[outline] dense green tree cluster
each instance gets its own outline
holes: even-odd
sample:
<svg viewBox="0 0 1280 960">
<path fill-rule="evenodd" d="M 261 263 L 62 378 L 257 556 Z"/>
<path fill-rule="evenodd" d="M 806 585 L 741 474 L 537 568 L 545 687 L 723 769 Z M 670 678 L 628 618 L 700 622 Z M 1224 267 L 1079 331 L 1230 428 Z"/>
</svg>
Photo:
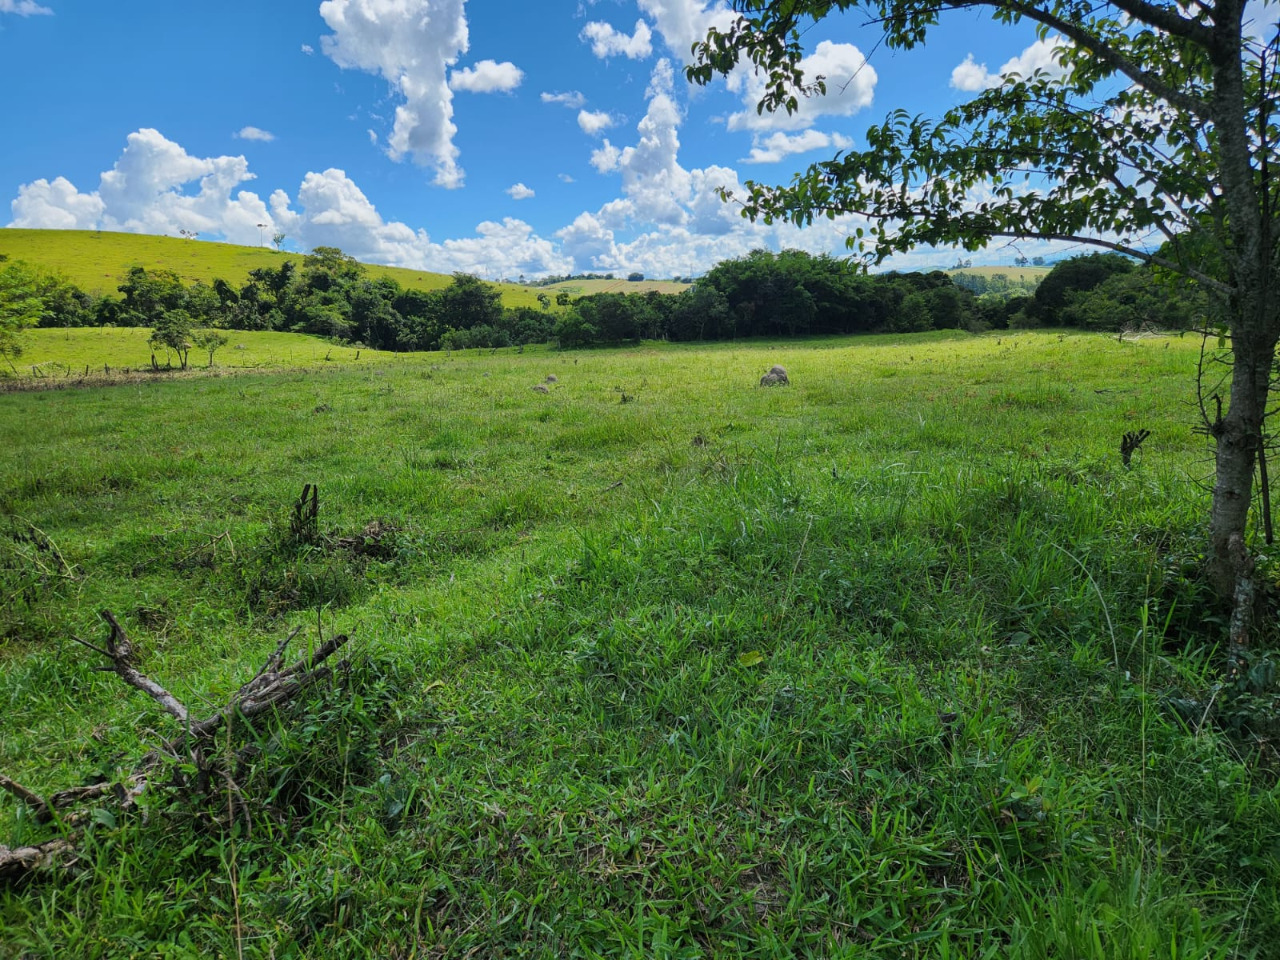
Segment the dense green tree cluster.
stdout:
<svg viewBox="0 0 1280 960">
<path fill-rule="evenodd" d="M 759 249 L 742 258 L 720 262 L 691 288 L 675 296 L 655 294 L 600 294 L 578 298 L 556 327 L 560 344 L 611 343 L 649 338 L 683 341 L 888 331 L 907 331 L 952 328 L 982 329 L 992 324 L 973 294 L 957 286 L 942 272 L 868 275 L 846 260 L 792 250 L 777 253 Z"/>
<path fill-rule="evenodd" d="M 5 262 L 0 256 L 0 357 L 12 366 L 13 359 L 21 354 L 21 343 L 19 336 L 22 330 L 37 323 L 42 310 L 38 278 L 21 264 Z"/>
<path fill-rule="evenodd" d="M 1037 287 L 1032 297 L 1012 303 L 1011 322 L 1017 326 L 1063 326 L 1110 332 L 1150 325 L 1159 329 L 1186 330 L 1203 323 L 1208 307 L 1204 293 L 1183 282 L 1177 282 L 1157 268 L 1114 253 L 1098 253 L 1075 257 L 1058 263 Z"/>
<path fill-rule="evenodd" d="M 121 325 L 153 328 L 152 348 L 184 366 L 189 349 L 217 350 L 217 341 L 205 341 L 199 330 L 234 329 L 302 332 L 385 350 L 489 348 L 554 341 L 565 347 L 659 339 L 691 341 L 947 329 L 985 330 L 1019 326 L 1073 326 L 1105 332 L 1147 323 L 1177 330 L 1193 326 L 1205 311 L 1194 294 L 1128 258 L 1109 253 L 1078 257 L 1059 263 L 1033 291 L 1006 277 L 949 276 L 944 272 L 867 274 L 851 261 L 793 250 L 776 253 L 764 249 L 719 264 L 683 293 L 602 293 L 571 300 L 567 294 L 540 297 L 538 307 L 503 308 L 498 288 L 472 276 L 457 273 L 446 288 L 430 291 L 405 288 L 391 278 L 369 276 L 364 266 L 335 248 L 320 247 L 300 260 L 252 271 L 239 287 L 227 281 L 187 284 L 173 271 L 133 266 L 118 287 L 119 296 L 90 297 L 60 278 L 6 263 L 27 326 Z"/>
<path fill-rule="evenodd" d="M 1204 313 L 1203 299 L 1184 285 L 1175 285 L 1152 268 L 1115 254 L 1086 255 L 1060 262 L 1036 288 L 1004 277 L 952 277 L 942 272 L 866 274 L 850 261 L 793 250 L 776 253 L 759 249 L 745 257 L 722 262 L 680 295 L 606 293 L 578 298 L 559 321 L 554 332 L 562 346 L 615 343 L 655 338 L 684 341 L 875 332 L 916 332 L 944 329 L 984 330 L 1034 326 L 1067 326 L 1112 332 L 1146 324 L 1167 329 L 1190 329 Z"/>
<path fill-rule="evenodd" d="M 173 270 L 133 266 L 118 287 L 120 296 L 88 297 L 66 282 L 46 279 L 38 326 L 114 325 L 151 327 L 156 330 L 211 328 L 302 332 L 387 350 L 417 350 L 545 342 L 552 338 L 555 320 L 548 300 L 543 309 L 523 308 L 504 310 L 498 288 L 469 275 L 457 274 L 450 285 L 434 292 L 405 288 L 389 277 L 370 278 L 362 264 L 335 248 L 320 247 L 300 261 L 287 260 L 278 267 L 255 269 L 239 287 L 223 279 L 187 285 Z M 163 336 L 154 342 L 159 348 L 177 351 Z M 168 338 L 180 343 L 191 335 Z"/>
</svg>

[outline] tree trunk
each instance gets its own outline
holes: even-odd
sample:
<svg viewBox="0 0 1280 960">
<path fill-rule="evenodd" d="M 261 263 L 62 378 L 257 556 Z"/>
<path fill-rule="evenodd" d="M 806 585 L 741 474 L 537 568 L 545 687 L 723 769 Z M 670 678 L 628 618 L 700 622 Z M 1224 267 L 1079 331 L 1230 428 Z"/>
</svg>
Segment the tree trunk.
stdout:
<svg viewBox="0 0 1280 960">
<path fill-rule="evenodd" d="M 1239 551 L 1231 545 L 1234 538 L 1244 539 L 1251 502 L 1253 475 L 1260 447 L 1276 341 L 1275 336 L 1241 333 L 1233 338 L 1233 362 L 1229 406 L 1226 414 L 1210 426 L 1216 439 L 1215 462 L 1215 481 L 1210 521 L 1210 555 L 1208 559 L 1208 574 L 1215 591 L 1225 599 L 1233 598 L 1239 574 Z"/>
</svg>

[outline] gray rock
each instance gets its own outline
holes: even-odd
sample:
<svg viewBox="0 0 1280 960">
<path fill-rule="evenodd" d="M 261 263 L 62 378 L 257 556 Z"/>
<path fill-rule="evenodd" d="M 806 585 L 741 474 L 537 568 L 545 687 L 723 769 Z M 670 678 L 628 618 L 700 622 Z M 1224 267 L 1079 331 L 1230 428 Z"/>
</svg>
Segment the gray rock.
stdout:
<svg viewBox="0 0 1280 960">
<path fill-rule="evenodd" d="M 761 379 L 760 386 L 788 385 L 790 383 L 786 369 L 780 365 L 774 365 L 770 369 Z"/>
</svg>

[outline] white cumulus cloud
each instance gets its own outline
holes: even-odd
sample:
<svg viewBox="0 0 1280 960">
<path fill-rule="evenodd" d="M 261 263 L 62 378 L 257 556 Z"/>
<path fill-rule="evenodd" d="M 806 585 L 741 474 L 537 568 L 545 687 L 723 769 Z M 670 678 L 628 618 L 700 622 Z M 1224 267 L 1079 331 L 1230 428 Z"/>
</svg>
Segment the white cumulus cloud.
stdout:
<svg viewBox="0 0 1280 960">
<path fill-rule="evenodd" d="M 578 109 L 585 105 L 586 101 L 585 95 L 578 91 L 569 91 L 567 92 L 542 92 L 539 97 L 543 103 L 559 104 L 571 109 Z"/>
<path fill-rule="evenodd" d="M 256 224 L 270 221 L 267 207 L 256 194 L 236 188 L 253 177 L 243 156 L 194 157 L 154 129 L 144 128 L 128 136 L 126 147 L 113 167 L 102 174 L 96 191 L 80 193 L 68 180 L 60 177 L 51 182 L 41 179 L 20 187 L 18 197 L 12 202 L 13 226 L 44 228 L 94 228 L 139 233 L 172 235 L 184 230 L 220 235 L 233 242 L 257 245 L 260 235 Z"/>
<path fill-rule="evenodd" d="M 951 87 L 962 91 L 973 92 L 1000 86 L 1008 77 L 1016 75 L 1024 79 L 1030 78 L 1037 70 L 1043 70 L 1053 77 L 1062 77 L 1065 72 L 1058 60 L 1057 51 L 1067 43 L 1061 36 L 1055 35 L 1033 43 L 1017 56 L 1007 61 L 994 73 L 988 70 L 986 64 L 977 64 L 971 54 L 952 70 Z"/>
<path fill-rule="evenodd" d="M 82 194 L 65 177 L 57 177 L 52 182 L 42 178 L 19 187 L 18 197 L 10 204 L 14 218 L 10 226 L 25 228 L 88 230 L 98 227 L 104 211 L 104 203 L 97 194 Z"/>
<path fill-rule="evenodd" d="M 253 141 L 270 142 L 275 140 L 275 136 L 268 131 L 252 126 L 245 126 L 233 136 L 239 139 Z"/>
<path fill-rule="evenodd" d="M 323 0 L 319 12 L 333 33 L 322 38 L 322 51 L 339 66 L 380 74 L 404 101 L 396 108 L 393 130 L 388 140 L 388 155 L 397 160 L 407 156 L 419 164 L 435 166 L 435 183 L 451 189 L 463 185 L 464 173 L 457 163 L 459 152 L 453 141 L 457 128 L 453 121 L 453 94 L 447 79 L 447 71 L 468 48 L 469 38 L 463 0 Z"/>
<path fill-rule="evenodd" d="M 36 15 L 52 15 L 54 11 L 31 0 L 0 0 L 0 14 L 10 13 L 25 17 Z"/>
<path fill-rule="evenodd" d="M 652 19 L 669 52 L 685 64 L 691 63 L 691 50 L 693 43 L 704 40 L 711 27 L 725 31 L 740 18 L 723 0 L 716 0 L 710 3 L 699 0 L 637 0 L 640 11 Z"/>
<path fill-rule="evenodd" d="M 518 182 L 507 189 L 505 192 L 515 200 L 522 200 L 531 198 L 535 196 L 535 191 L 522 182 Z"/>
<path fill-rule="evenodd" d="M 807 129 L 823 116 L 849 116 L 871 106 L 878 77 L 857 47 L 850 44 L 821 41 L 812 54 L 802 59 L 799 65 L 806 83 L 814 83 L 820 76 L 825 82 L 825 93 L 798 97 L 798 109 L 789 115 L 785 110 L 757 113 L 757 105 L 766 92 L 766 78 L 760 74 L 740 71 L 730 75 L 729 88 L 742 94 L 745 109 L 728 117 L 728 129 L 757 132 Z"/>
<path fill-rule="evenodd" d="M 603 131 L 615 125 L 615 120 L 608 112 L 596 112 L 581 110 L 578 115 L 577 120 L 579 127 L 587 134 L 593 136 L 599 135 Z"/>
<path fill-rule="evenodd" d="M 592 51 L 595 56 L 602 59 L 620 55 L 625 56 L 630 59 L 644 59 L 652 54 L 652 31 L 645 21 L 638 20 L 631 36 L 617 30 L 608 23 L 596 21 L 589 22 L 580 33 L 581 39 L 591 43 Z"/>
<path fill-rule="evenodd" d="M 568 273 L 573 263 L 554 242 L 538 236 L 530 225 L 514 218 L 479 223 L 474 236 L 433 242 L 425 231 L 385 219 L 359 187 L 339 168 L 305 174 L 294 202 L 284 190 L 274 190 L 266 202 L 240 185 L 254 178 L 244 157 L 196 157 L 150 128 L 129 135 L 125 149 L 112 168 L 101 175 L 97 190 L 82 193 L 67 178 L 40 179 L 21 186 L 11 205 L 13 220 L 8 226 L 51 229 L 99 229 L 138 233 L 176 235 L 182 229 L 247 245 L 259 245 L 263 229 L 285 232 L 306 249 L 321 245 L 336 246 L 364 261 L 449 273 L 459 271 L 490 277 Z"/>
<path fill-rule="evenodd" d="M 480 93 L 497 92 L 508 92 L 517 88 L 523 80 L 524 73 L 510 61 L 498 63 L 491 59 L 478 61 L 473 67 L 453 71 L 450 76 L 450 87 L 454 90 Z"/>
<path fill-rule="evenodd" d="M 853 145 L 853 140 L 838 133 L 826 133 L 810 129 L 794 135 L 779 131 L 765 138 L 758 138 L 751 149 L 749 156 L 742 160 L 747 163 L 771 163 L 778 162 L 787 156 L 819 149 L 847 149 Z"/>
<path fill-rule="evenodd" d="M 606 173 L 617 169 L 622 150 L 615 148 L 606 137 L 600 148 L 593 150 L 590 159 L 591 164 L 599 173 Z"/>
</svg>

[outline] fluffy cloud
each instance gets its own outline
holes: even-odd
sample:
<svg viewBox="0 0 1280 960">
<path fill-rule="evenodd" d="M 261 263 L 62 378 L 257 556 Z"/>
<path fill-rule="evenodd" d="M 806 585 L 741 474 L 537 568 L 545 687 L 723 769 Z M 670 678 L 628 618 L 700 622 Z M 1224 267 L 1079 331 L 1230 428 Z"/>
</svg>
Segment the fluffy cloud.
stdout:
<svg viewBox="0 0 1280 960">
<path fill-rule="evenodd" d="M 319 12 L 333 33 L 322 38 L 322 49 L 338 66 L 380 74 L 405 101 L 396 108 L 393 130 L 388 140 L 390 157 L 397 160 L 407 156 L 421 164 L 434 164 L 436 184 L 449 188 L 461 187 L 465 175 L 458 165 L 458 150 L 453 141 L 457 128 L 453 121 L 453 93 L 447 81 L 447 71 L 468 48 L 469 40 L 463 0 L 323 0 Z"/>
<path fill-rule="evenodd" d="M 610 24 L 596 21 L 590 22 L 585 26 L 580 35 L 581 39 L 591 43 L 593 55 L 602 59 L 619 55 L 623 55 L 630 59 L 644 59 L 652 54 L 652 31 L 643 20 L 637 20 L 634 31 L 630 36 L 613 28 Z"/>
<path fill-rule="evenodd" d="M 756 107 L 766 92 L 766 78 L 758 73 L 736 72 L 729 77 L 730 89 L 742 94 L 745 110 L 729 116 L 728 129 L 758 132 L 807 129 L 823 116 L 850 116 L 871 105 L 878 76 L 857 47 L 850 44 L 821 41 L 811 55 L 802 59 L 799 66 L 807 83 L 824 77 L 826 90 L 823 94 L 799 98 L 798 109 L 789 115 L 785 110 L 758 113 Z"/>
<path fill-rule="evenodd" d="M 233 136 L 239 139 L 264 142 L 270 142 L 275 140 L 275 136 L 268 131 L 252 126 L 245 126 Z"/>
<path fill-rule="evenodd" d="M 0 0 L 0 14 L 10 13 L 25 17 L 36 15 L 52 15 L 54 11 L 31 0 Z"/>
<path fill-rule="evenodd" d="M 747 163 L 774 163 L 790 155 L 806 152 L 817 149 L 847 149 L 853 145 L 853 140 L 838 133 L 829 134 L 811 129 L 792 135 L 779 131 L 765 138 L 756 140 L 748 157 L 742 160 Z"/>
<path fill-rule="evenodd" d="M 20 187 L 18 196 L 11 204 L 14 220 L 9 226 L 27 228 L 64 229 L 92 229 L 98 226 L 104 211 L 104 203 L 97 194 L 81 194 L 69 180 L 58 176 L 52 182 L 40 179 Z"/>
<path fill-rule="evenodd" d="M 358 186 L 341 169 L 307 174 L 298 194 L 299 211 L 293 211 L 283 190 L 272 194 L 272 211 L 281 227 L 304 246 L 334 245 L 362 260 L 416 269 L 450 273 L 458 271 L 489 277 L 567 273 L 570 263 L 552 242 L 537 236 L 529 224 L 514 218 L 479 223 L 474 237 L 432 242 L 425 231 L 414 230 L 402 222 L 386 222 Z"/>
<path fill-rule="evenodd" d="M 721 0 L 709 4 L 703 0 L 638 0 L 639 9 L 651 18 L 670 53 L 686 64 L 691 63 L 691 49 L 693 44 L 704 39 L 711 27 L 726 31 L 739 17 Z"/>
<path fill-rule="evenodd" d="M 492 58 L 477 62 L 473 67 L 453 71 L 450 76 L 450 87 L 454 90 L 480 93 L 497 92 L 508 92 L 518 87 L 524 78 L 523 72 L 511 62 L 496 63 Z"/>
<path fill-rule="evenodd" d="M 196 158 L 152 129 L 141 129 L 128 137 L 126 148 L 111 170 L 102 173 L 97 191 L 82 194 L 67 179 L 38 180 L 19 188 L 19 196 L 12 202 L 13 226 L 48 228 L 93 228 L 155 234 L 175 234 L 182 230 L 221 235 L 233 242 L 251 244 L 260 242 L 256 224 L 269 220 L 267 208 L 255 193 L 235 190 L 240 184 L 253 178 L 244 157 Z M 193 194 L 187 186 L 194 183 L 199 187 Z"/>
<path fill-rule="evenodd" d="M 337 246 L 361 260 L 449 273 L 457 270 L 493 277 L 569 272 L 572 263 L 551 241 L 538 237 L 527 223 L 511 218 L 478 224 L 475 236 L 434 243 L 424 231 L 384 219 L 362 190 L 340 169 L 308 173 L 302 181 L 295 204 L 284 190 L 274 190 L 267 201 L 238 186 L 254 178 L 244 157 L 197 158 L 153 129 L 144 129 L 130 135 L 119 161 L 101 176 L 97 191 L 84 193 L 63 177 L 24 184 L 11 204 L 13 227 L 60 229 L 99 229 L 173 236 L 183 229 L 245 245 L 258 245 L 263 229 L 285 232 L 306 249 L 322 245 Z M 523 187 L 519 183 L 512 188 L 512 196 Z"/>
<path fill-rule="evenodd" d="M 615 125 L 615 120 L 608 112 L 596 112 L 581 110 L 578 115 L 577 120 L 579 127 L 587 134 L 593 136 L 599 135 L 603 131 Z"/>
<path fill-rule="evenodd" d="M 606 173 L 617 169 L 622 150 L 616 147 L 606 138 L 603 142 L 601 147 L 592 151 L 590 158 L 591 165 L 600 173 Z"/>
<path fill-rule="evenodd" d="M 1043 70 L 1053 77 L 1062 77 L 1065 72 L 1058 61 L 1057 52 L 1065 43 L 1062 37 L 1055 35 L 1042 40 L 1037 40 L 1016 57 L 1009 60 L 995 73 L 990 72 L 985 65 L 976 63 L 971 53 L 953 69 L 950 86 L 961 91 L 972 92 L 1000 86 L 1009 76 L 1016 75 L 1023 78 L 1029 78 L 1038 70 Z"/>
<path fill-rule="evenodd" d="M 670 62 L 664 59 L 655 66 L 647 93 L 650 99 L 645 117 L 636 125 L 639 138 L 636 144 L 620 150 L 605 140 L 601 148 L 592 154 L 591 162 L 599 172 L 621 172 L 623 195 L 632 202 L 638 218 L 655 223 L 680 223 L 687 217 L 682 205 L 690 196 L 690 175 L 678 162 L 679 141 L 678 130 L 683 117 L 672 96 L 672 71 Z"/>
<path fill-rule="evenodd" d="M 585 105 L 586 97 L 580 91 L 556 92 L 541 92 L 540 97 L 542 102 L 562 105 L 571 109 L 578 109 Z"/>
<path fill-rule="evenodd" d="M 515 200 L 522 200 L 531 198 L 535 196 L 535 191 L 527 186 L 522 182 L 518 182 L 507 189 L 505 192 Z"/>
</svg>

